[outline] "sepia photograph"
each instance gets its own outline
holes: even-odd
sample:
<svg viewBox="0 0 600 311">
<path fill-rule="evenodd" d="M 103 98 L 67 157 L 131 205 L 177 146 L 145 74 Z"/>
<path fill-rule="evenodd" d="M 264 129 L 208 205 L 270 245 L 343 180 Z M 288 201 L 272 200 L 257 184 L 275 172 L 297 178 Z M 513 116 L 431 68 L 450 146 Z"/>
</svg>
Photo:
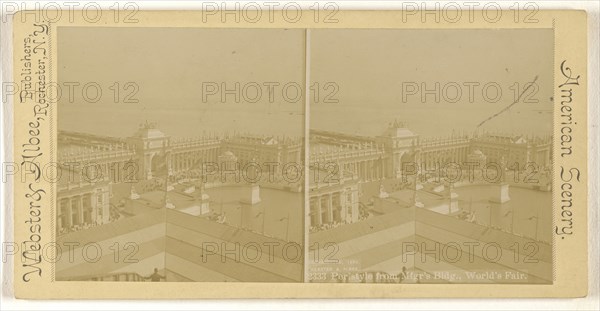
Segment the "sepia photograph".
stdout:
<svg viewBox="0 0 600 311">
<path fill-rule="evenodd" d="M 303 219 L 304 103 L 301 88 L 304 84 L 305 51 L 303 30 L 271 29 L 127 28 L 65 27 L 58 30 L 58 77 L 60 85 L 71 85 L 74 96 L 63 96 L 58 104 L 58 160 L 63 170 L 57 193 L 56 235 L 59 243 L 78 243 L 75 251 L 84 253 L 77 261 L 60 261 L 55 268 L 57 281 L 294 282 L 303 281 L 304 223 Z M 101 257 L 85 261 L 86 253 L 97 255 L 93 246 L 103 250 Z"/>
<path fill-rule="evenodd" d="M 553 29 L 476 30 L 320 29 L 311 31 L 311 83 L 330 84 L 336 98 L 328 101 L 311 98 L 310 115 L 310 158 L 309 267 L 309 282 L 375 283 L 552 283 L 552 225 Z"/>
<path fill-rule="evenodd" d="M 415 308 L 438 297 L 441 309 L 463 308 L 458 299 L 452 306 L 443 298 L 579 298 L 597 292 L 597 259 L 592 256 L 598 210 L 593 199 L 597 146 L 592 144 L 598 106 L 588 104 L 589 90 L 599 90 L 589 67 L 594 55 L 589 42 L 591 13 L 581 10 L 534 10 L 533 3 L 516 2 L 496 8 L 489 4 L 479 8 L 406 2 L 397 8 L 367 10 L 337 3 L 207 3 L 191 10 L 135 9 L 136 2 L 114 3 L 105 11 L 89 7 L 61 12 L 53 9 L 13 10 L 8 29 L 0 30 L 10 42 L 10 72 L 0 74 L 16 81 L 3 84 L 5 147 L 3 213 L 2 279 L 16 299 L 77 299 L 172 300 L 187 308 L 185 300 L 204 299 L 211 303 L 234 298 L 238 307 L 253 309 L 248 300 L 279 299 L 283 305 L 294 299 L 307 299 L 306 309 L 327 308 L 324 299 L 345 301 L 344 308 L 379 307 L 371 302 L 387 297 L 393 306 Z M 552 299 L 548 306 L 567 306 Z M 399 298 L 408 298 L 408 304 L 397 304 Z"/>
</svg>

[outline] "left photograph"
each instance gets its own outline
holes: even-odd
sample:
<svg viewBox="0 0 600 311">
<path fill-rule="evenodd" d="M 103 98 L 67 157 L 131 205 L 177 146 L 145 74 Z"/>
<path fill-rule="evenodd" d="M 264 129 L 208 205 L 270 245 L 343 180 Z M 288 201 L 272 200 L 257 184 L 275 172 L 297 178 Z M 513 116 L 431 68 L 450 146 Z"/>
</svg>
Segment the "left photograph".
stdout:
<svg viewBox="0 0 600 311">
<path fill-rule="evenodd" d="M 304 282 L 304 269 L 305 31 L 301 29 L 241 29 L 86 27 L 60 27 L 57 32 L 58 42 L 57 82 L 62 91 L 58 99 L 56 160 L 62 173 L 56 183 L 55 210 L 56 243 L 63 245 L 61 259 L 55 263 L 55 281 L 214 282 Z"/>
</svg>

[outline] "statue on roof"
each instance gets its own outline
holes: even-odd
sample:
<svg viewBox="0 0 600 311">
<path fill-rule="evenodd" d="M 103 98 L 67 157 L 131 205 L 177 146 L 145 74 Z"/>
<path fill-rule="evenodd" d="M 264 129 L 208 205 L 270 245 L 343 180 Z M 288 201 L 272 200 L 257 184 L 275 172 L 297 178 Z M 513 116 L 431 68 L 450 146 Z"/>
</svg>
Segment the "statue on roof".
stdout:
<svg viewBox="0 0 600 311">
<path fill-rule="evenodd" d="M 140 129 L 156 129 L 157 127 L 157 122 L 148 122 L 148 120 L 146 120 L 145 123 L 140 124 Z"/>
<path fill-rule="evenodd" d="M 394 122 L 390 124 L 390 127 L 393 128 L 407 128 L 407 124 L 403 121 L 399 121 L 398 119 L 394 119 Z"/>
</svg>

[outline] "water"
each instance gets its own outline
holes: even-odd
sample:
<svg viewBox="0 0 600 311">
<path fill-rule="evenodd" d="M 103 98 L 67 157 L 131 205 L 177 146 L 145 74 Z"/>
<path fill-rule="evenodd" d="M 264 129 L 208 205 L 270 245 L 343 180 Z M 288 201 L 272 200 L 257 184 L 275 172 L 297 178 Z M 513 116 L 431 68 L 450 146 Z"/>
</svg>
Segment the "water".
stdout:
<svg viewBox="0 0 600 311">
<path fill-rule="evenodd" d="M 146 121 L 158 123 L 158 128 L 168 135 L 175 137 L 197 137 L 209 132 L 218 133 L 238 131 L 269 135 L 284 135 L 301 137 L 304 133 L 304 116 L 302 111 L 289 104 L 253 105 L 220 103 L 214 104 L 165 105 L 164 107 L 148 107 L 138 104 L 104 104 L 100 105 L 82 104 L 64 104 L 59 106 L 58 126 L 60 130 L 66 130 L 120 137 L 126 137 L 131 135 L 138 129 L 140 124 Z"/>
<path fill-rule="evenodd" d="M 211 132 L 221 133 L 234 131 L 268 135 L 285 135 L 299 137 L 304 135 L 304 113 L 297 105 L 285 104 L 252 105 L 236 104 L 194 104 L 158 107 L 148 107 L 138 104 L 61 104 L 59 108 L 59 129 L 120 137 L 125 137 L 134 133 L 142 122 L 158 122 L 158 127 L 166 134 L 175 137 L 195 137 Z M 380 135 L 393 120 L 405 121 L 410 129 L 423 137 L 447 136 L 453 134 L 472 134 L 480 122 L 503 108 L 498 105 L 455 105 L 433 104 L 409 105 L 389 104 L 385 105 L 353 104 L 312 104 L 310 119 L 311 128 L 369 136 Z M 517 106 L 486 123 L 478 131 L 500 132 L 507 134 L 544 136 L 552 133 L 552 114 L 549 105 L 537 105 Z"/>
<path fill-rule="evenodd" d="M 423 137 L 435 137 L 461 133 L 472 134 L 480 122 L 502 109 L 500 105 L 483 104 L 453 105 L 441 104 L 424 104 L 418 105 L 396 104 L 370 105 L 366 103 L 350 105 L 322 104 L 311 107 L 311 128 L 349 133 L 359 135 L 372 136 L 381 135 L 390 122 L 396 120 L 407 122 L 407 127 Z M 525 106 L 517 106 L 493 119 L 482 126 L 479 131 L 499 132 L 507 134 L 544 136 L 552 133 L 552 119 L 551 108 L 547 105 L 529 105 Z"/>
</svg>

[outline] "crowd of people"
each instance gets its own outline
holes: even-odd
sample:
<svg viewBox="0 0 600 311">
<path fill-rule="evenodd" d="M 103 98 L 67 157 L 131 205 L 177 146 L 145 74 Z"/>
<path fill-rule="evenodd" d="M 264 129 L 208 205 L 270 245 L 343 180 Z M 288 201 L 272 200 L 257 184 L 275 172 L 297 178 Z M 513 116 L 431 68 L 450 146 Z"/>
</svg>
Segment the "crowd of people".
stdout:
<svg viewBox="0 0 600 311">
<path fill-rule="evenodd" d="M 156 178 L 155 179 L 151 179 L 137 184 L 136 187 L 140 187 L 140 191 L 143 193 L 154 191 L 164 191 L 165 187 L 164 181 L 160 179 Z"/>
<path fill-rule="evenodd" d="M 311 226 L 309 229 L 310 233 L 313 233 L 327 230 L 336 228 L 341 226 L 342 225 L 347 224 L 347 222 L 341 222 L 335 221 L 331 223 L 326 223 L 316 226 Z"/>
<path fill-rule="evenodd" d="M 103 224 L 98 221 L 94 222 L 92 220 L 88 222 L 84 222 L 81 224 L 74 224 L 69 227 L 65 226 L 59 229 L 58 232 L 59 235 L 63 235 L 68 233 L 75 232 L 88 229 L 99 226 Z M 110 204 L 109 215 L 109 222 L 117 221 L 125 217 L 119 212 L 119 208 L 114 204 Z"/>
<path fill-rule="evenodd" d="M 58 234 L 61 235 L 65 234 L 79 231 L 88 229 L 94 227 L 98 226 L 99 224 L 93 222 L 91 223 L 85 222 L 82 224 L 75 224 L 69 227 L 63 227 L 59 230 Z"/>
</svg>

